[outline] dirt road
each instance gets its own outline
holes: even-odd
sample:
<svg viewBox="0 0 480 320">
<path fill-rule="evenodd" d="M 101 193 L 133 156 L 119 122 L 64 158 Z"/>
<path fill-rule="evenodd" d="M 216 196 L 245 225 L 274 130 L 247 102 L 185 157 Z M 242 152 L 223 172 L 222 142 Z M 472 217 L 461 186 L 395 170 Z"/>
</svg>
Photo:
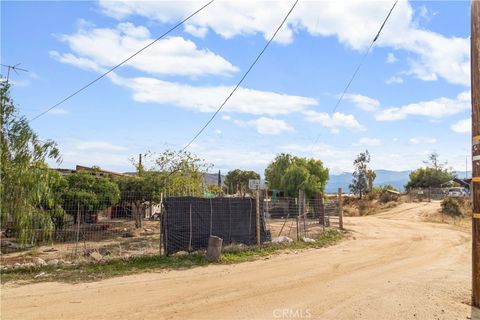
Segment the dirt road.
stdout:
<svg viewBox="0 0 480 320">
<path fill-rule="evenodd" d="M 468 233 L 444 224 L 420 222 L 420 217 L 439 208 L 439 203 L 418 204 L 405 204 L 376 216 L 347 218 L 345 224 L 352 232 L 352 238 L 332 247 L 274 256 L 268 259 L 232 265 L 219 265 L 176 271 L 143 274 L 84 284 L 44 283 L 19 286 L 8 284 L 2 287 L 1 299 L 1 319 L 249 319 L 465 319 L 469 317 L 476 319 L 467 303 L 470 299 L 470 238 Z"/>
</svg>

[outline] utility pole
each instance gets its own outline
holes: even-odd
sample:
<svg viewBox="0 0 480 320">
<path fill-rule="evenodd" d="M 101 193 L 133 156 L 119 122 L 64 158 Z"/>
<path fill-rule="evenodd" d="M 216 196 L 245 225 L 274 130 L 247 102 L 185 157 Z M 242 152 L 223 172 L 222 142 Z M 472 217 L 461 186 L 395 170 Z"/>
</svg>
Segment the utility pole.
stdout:
<svg viewBox="0 0 480 320">
<path fill-rule="evenodd" d="M 472 114 L 472 199 L 473 205 L 472 228 L 472 305 L 476 307 L 480 307 L 480 0 L 471 0 L 471 92 Z"/>
</svg>

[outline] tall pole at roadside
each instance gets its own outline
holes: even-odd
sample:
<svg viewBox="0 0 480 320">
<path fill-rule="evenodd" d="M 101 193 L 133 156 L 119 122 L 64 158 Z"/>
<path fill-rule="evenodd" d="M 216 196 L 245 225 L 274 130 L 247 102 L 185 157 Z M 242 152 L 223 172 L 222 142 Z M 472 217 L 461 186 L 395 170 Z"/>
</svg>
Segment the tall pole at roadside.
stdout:
<svg viewBox="0 0 480 320">
<path fill-rule="evenodd" d="M 472 0 L 471 5 L 471 86 L 472 120 L 472 196 L 473 208 L 472 231 L 472 304 L 476 307 L 480 307 L 480 0 Z"/>
</svg>

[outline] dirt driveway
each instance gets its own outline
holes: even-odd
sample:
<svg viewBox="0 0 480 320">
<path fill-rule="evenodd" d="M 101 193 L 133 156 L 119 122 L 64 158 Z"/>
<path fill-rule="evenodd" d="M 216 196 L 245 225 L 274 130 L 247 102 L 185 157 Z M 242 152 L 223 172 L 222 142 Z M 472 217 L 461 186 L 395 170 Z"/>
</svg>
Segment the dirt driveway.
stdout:
<svg viewBox="0 0 480 320">
<path fill-rule="evenodd" d="M 1 319 L 8 319 L 264 319 L 468 319 L 477 319 L 468 304 L 470 297 L 470 238 L 469 233 L 444 224 L 420 222 L 420 217 L 439 209 L 439 203 L 405 204 L 376 216 L 347 218 L 345 226 L 352 231 L 352 238 L 332 247 L 274 256 L 268 259 L 232 265 L 219 265 L 176 271 L 143 274 L 84 284 L 44 283 L 19 286 L 8 284 L 1 288 Z"/>
</svg>

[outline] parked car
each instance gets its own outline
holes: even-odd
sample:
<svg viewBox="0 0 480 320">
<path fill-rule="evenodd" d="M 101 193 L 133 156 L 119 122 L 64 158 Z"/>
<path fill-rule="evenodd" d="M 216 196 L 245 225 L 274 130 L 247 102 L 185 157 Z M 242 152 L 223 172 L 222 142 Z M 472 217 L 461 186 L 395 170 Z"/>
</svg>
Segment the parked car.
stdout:
<svg viewBox="0 0 480 320">
<path fill-rule="evenodd" d="M 469 192 L 466 188 L 460 187 L 457 187 L 453 188 L 449 188 L 448 192 L 448 196 L 451 197 L 467 197 L 469 196 Z"/>
</svg>

